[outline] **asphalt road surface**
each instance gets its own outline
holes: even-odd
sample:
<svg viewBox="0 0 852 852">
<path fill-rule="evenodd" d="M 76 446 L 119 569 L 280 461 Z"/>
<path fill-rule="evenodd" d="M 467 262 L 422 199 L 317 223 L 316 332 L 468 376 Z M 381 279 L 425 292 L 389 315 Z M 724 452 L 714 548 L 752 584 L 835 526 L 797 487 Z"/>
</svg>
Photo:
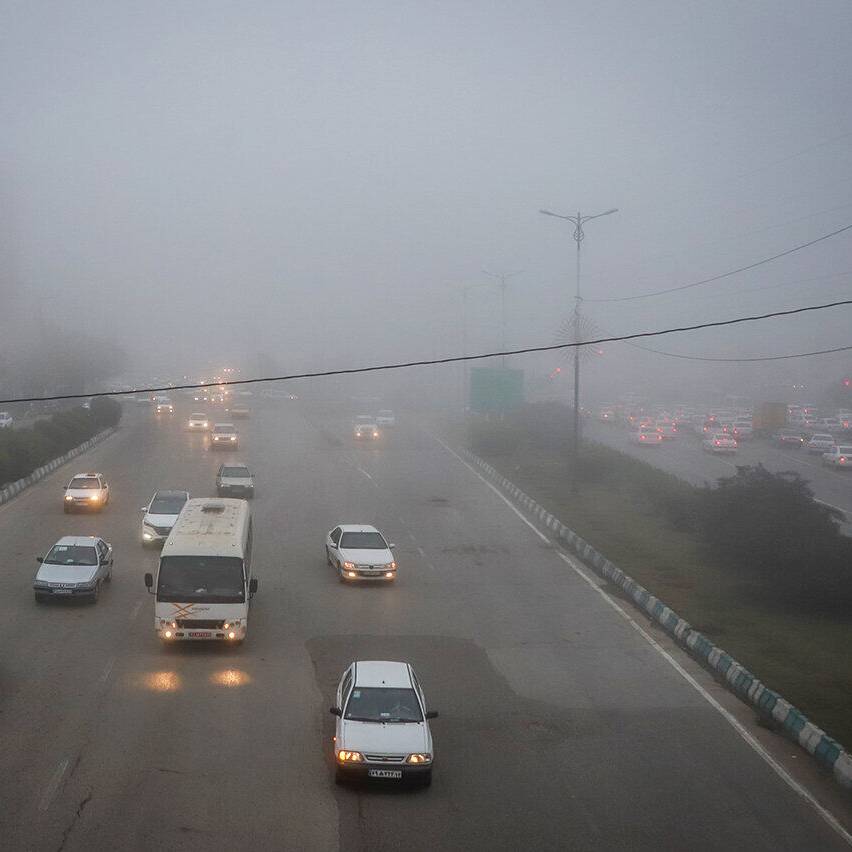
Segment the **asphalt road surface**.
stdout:
<svg viewBox="0 0 852 852">
<path fill-rule="evenodd" d="M 415 423 L 405 421 L 377 447 L 353 447 L 346 412 L 322 411 L 294 401 L 256 403 L 238 453 L 212 453 L 203 436 L 182 431 L 183 416 L 198 405 L 188 401 L 174 418 L 156 421 L 148 410 L 131 406 L 119 433 L 0 509 L 0 766 L 0 845 L 9 850 L 418 849 L 833 850 L 848 847 L 818 814 L 646 640 L 463 464 Z M 246 643 L 238 648 L 196 644 L 162 648 L 153 634 L 153 601 L 143 586 L 143 572 L 155 570 L 157 553 L 140 547 L 140 508 L 157 488 L 186 488 L 195 496 L 213 495 L 215 470 L 228 457 L 248 462 L 256 471 L 254 571 L 260 582 Z M 412 661 L 438 718 L 432 724 L 437 753 L 431 789 L 334 786 L 330 759 L 334 686 L 346 665 L 358 657 Z M 115 577 L 96 605 L 35 605 L 31 588 L 36 556 L 68 533 L 103 535 L 116 549 Z M 324 533 L 338 522 L 376 523 L 398 546 L 400 576 L 395 586 L 343 586 L 324 560 Z M 63 515 L 62 486 L 77 469 L 103 471 L 111 481 L 112 501 L 101 515 Z"/>
<path fill-rule="evenodd" d="M 777 448 L 767 441 L 755 439 L 742 442 L 736 454 L 714 455 L 703 450 L 700 437 L 689 432 L 674 440 L 666 441 L 660 446 L 639 446 L 629 442 L 627 430 L 619 425 L 589 421 L 584 424 L 585 437 L 612 447 L 648 462 L 695 485 L 714 482 L 719 478 L 733 475 L 737 465 L 755 465 L 760 462 L 771 472 L 795 471 L 808 481 L 817 499 L 845 513 L 843 529 L 847 535 L 852 535 L 852 473 L 823 467 L 820 455 L 810 453 L 806 449 L 794 450 Z"/>
</svg>

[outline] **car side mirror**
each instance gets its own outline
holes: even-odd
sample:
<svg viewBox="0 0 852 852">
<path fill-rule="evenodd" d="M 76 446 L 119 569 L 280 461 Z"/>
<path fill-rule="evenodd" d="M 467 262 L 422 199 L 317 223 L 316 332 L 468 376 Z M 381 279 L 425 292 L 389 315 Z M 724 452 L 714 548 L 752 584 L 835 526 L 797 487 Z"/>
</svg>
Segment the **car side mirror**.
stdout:
<svg viewBox="0 0 852 852">
<path fill-rule="evenodd" d="M 146 587 L 150 592 L 153 586 L 153 577 L 151 573 L 146 572 L 144 575 L 144 581 Z"/>
<path fill-rule="evenodd" d="M 148 509 L 147 505 L 140 508 L 140 511 L 144 512 L 142 513 L 147 513 Z"/>
<path fill-rule="evenodd" d="M 42 562 L 43 564 L 43 557 L 37 556 L 36 559 L 37 563 L 41 564 Z"/>
<path fill-rule="evenodd" d="M 257 592 L 258 588 L 258 578 L 251 578 L 249 585 L 249 591 L 252 596 Z"/>
<path fill-rule="evenodd" d="M 338 717 L 342 717 L 342 713 L 341 709 L 335 706 L 333 706 L 329 708 L 329 712 L 333 715 Z"/>
<path fill-rule="evenodd" d="M 427 720 L 431 719 L 438 718 L 439 715 L 437 711 L 433 710 L 431 710 L 426 712 L 426 716 L 425 716 Z"/>
<path fill-rule="evenodd" d="M 389 549 L 393 550 L 396 548 L 396 544 L 395 543 L 391 543 L 388 545 Z"/>
</svg>

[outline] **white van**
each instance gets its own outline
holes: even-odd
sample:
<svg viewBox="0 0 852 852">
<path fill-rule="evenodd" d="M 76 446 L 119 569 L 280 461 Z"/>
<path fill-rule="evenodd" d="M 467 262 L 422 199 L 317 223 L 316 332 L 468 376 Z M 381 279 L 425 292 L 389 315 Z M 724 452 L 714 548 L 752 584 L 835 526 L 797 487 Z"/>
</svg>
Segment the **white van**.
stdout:
<svg viewBox="0 0 852 852">
<path fill-rule="evenodd" d="M 188 499 L 161 552 L 155 587 L 152 574 L 145 573 L 145 585 L 155 597 L 154 627 L 157 634 L 164 642 L 198 640 L 219 640 L 237 644 L 246 638 L 249 606 L 259 584 L 251 575 L 252 521 L 248 503 L 244 500 L 223 498 Z"/>
</svg>

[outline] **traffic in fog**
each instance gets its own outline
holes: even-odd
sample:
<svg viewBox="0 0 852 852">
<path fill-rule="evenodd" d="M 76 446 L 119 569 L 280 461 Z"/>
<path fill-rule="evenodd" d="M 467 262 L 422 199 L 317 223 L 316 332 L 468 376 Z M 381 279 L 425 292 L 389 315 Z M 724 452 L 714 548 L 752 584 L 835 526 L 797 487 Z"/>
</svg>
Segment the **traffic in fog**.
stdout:
<svg viewBox="0 0 852 852">
<path fill-rule="evenodd" d="M 0 564 L 0 848 L 12 850 L 532 850 L 837 850 L 852 847 L 852 203 L 851 16 L 847 4 L 693 2 L 568 4 L 220 2 L 0 3 Z"/>
</svg>

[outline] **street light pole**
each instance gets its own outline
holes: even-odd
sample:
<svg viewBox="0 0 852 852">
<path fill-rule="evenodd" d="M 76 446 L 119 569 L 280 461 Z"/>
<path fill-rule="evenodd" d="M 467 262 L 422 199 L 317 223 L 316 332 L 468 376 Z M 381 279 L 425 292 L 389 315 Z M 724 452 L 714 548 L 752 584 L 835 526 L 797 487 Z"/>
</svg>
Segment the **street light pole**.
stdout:
<svg viewBox="0 0 852 852">
<path fill-rule="evenodd" d="M 501 273 L 493 272 L 487 269 L 483 269 L 483 273 L 499 281 L 501 290 L 501 322 L 502 326 L 501 345 L 501 350 L 505 351 L 507 348 L 506 329 L 507 331 L 506 306 L 506 291 L 508 279 L 520 274 L 520 270 L 507 273 Z M 505 370 L 507 355 L 501 355 L 501 364 Z"/>
<path fill-rule="evenodd" d="M 559 214 L 546 210 L 539 210 L 542 214 L 562 219 L 571 222 L 575 226 L 573 236 L 577 246 L 576 263 L 576 278 L 574 324 L 574 344 L 580 344 L 580 320 L 581 308 L 580 269 L 581 243 L 584 238 L 583 224 L 591 220 L 618 212 L 617 207 L 601 213 L 583 216 L 579 210 L 576 216 L 568 216 Z M 580 401 L 580 346 L 576 345 L 574 351 L 574 388 L 573 433 L 573 454 L 576 461 L 579 457 L 579 451 L 581 436 Z"/>
<path fill-rule="evenodd" d="M 467 327 L 468 315 L 468 291 L 489 285 L 482 283 L 476 283 L 461 286 L 463 304 L 462 317 L 462 354 L 468 356 L 468 331 Z M 462 383 L 463 407 L 466 407 L 469 401 L 469 381 L 470 383 L 469 361 L 464 361 L 463 366 Z"/>
</svg>

